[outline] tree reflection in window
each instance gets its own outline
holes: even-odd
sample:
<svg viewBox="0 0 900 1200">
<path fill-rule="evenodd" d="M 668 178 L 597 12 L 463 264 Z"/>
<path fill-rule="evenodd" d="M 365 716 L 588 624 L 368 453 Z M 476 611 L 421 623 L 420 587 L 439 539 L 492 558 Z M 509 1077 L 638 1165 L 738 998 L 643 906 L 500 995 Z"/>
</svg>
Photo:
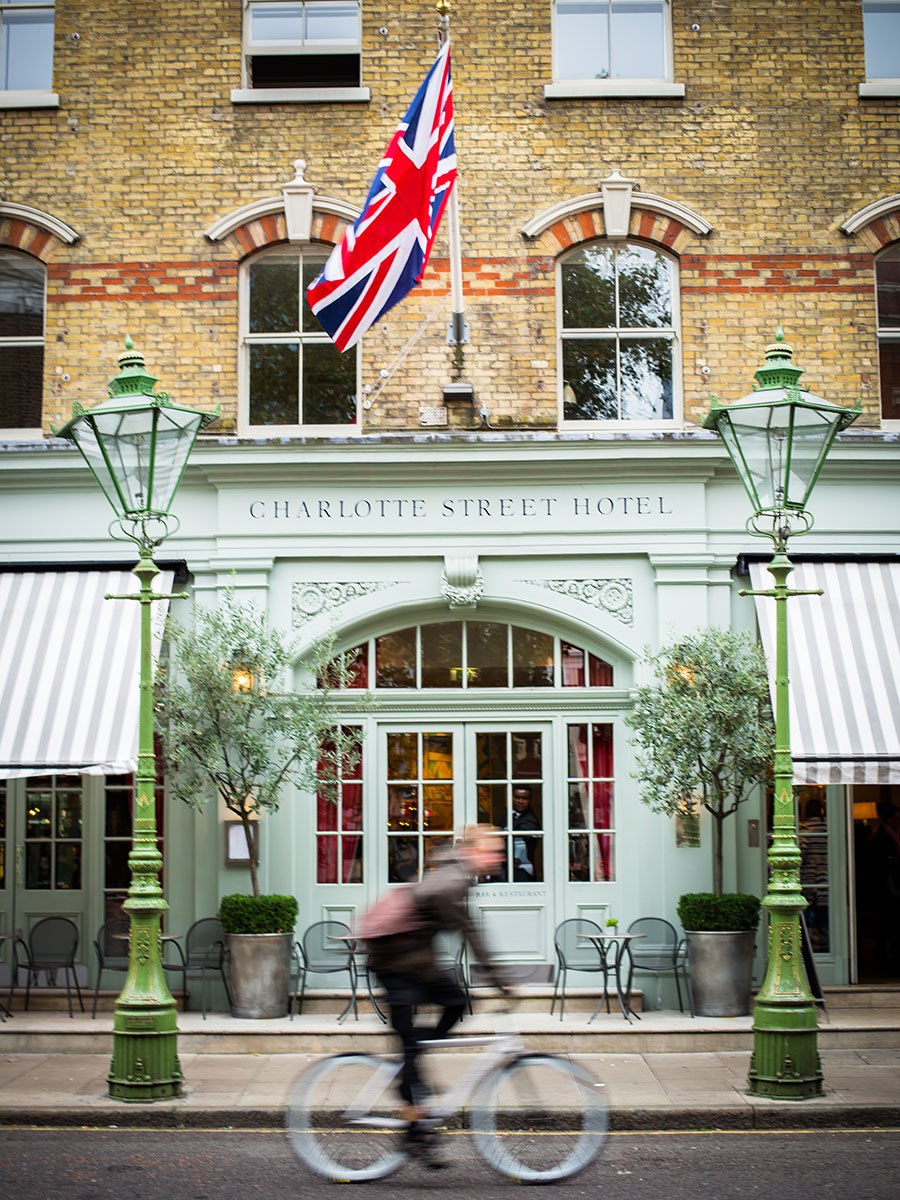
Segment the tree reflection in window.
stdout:
<svg viewBox="0 0 900 1200">
<path fill-rule="evenodd" d="M 563 415 L 565 420 L 658 420 L 673 418 L 674 351 L 675 347 L 674 306 L 674 265 L 671 259 L 650 247 L 625 243 L 594 242 L 567 255 L 560 263 L 561 321 L 561 356 L 563 384 Z"/>
</svg>

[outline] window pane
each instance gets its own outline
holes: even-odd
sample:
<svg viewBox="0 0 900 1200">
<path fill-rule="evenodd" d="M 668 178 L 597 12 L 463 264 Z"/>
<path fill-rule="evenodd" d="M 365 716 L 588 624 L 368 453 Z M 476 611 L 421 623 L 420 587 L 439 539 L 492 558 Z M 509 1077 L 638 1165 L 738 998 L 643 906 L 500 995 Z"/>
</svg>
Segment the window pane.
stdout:
<svg viewBox="0 0 900 1200">
<path fill-rule="evenodd" d="M 362 854 L 362 836 L 342 837 L 342 883 L 363 883 Z"/>
<path fill-rule="evenodd" d="M 477 779 L 504 780 L 508 778 L 507 771 L 507 741 L 505 733 L 478 733 L 476 739 L 476 756 L 477 760 L 476 771 Z"/>
<path fill-rule="evenodd" d="M 507 801 L 507 791 L 506 784 L 480 784 L 477 789 L 477 814 L 478 824 L 494 825 L 499 829 L 504 827 L 508 824 Z"/>
<path fill-rule="evenodd" d="M 612 778 L 613 772 L 613 728 L 611 724 L 592 724 L 593 756 L 593 774 L 595 778 Z"/>
<path fill-rule="evenodd" d="M 302 4 L 263 4 L 253 3 L 250 7 L 250 35 L 253 42 L 295 41 L 299 44 L 302 39 Z"/>
<path fill-rule="evenodd" d="M 568 752 L 568 776 L 573 779 L 584 779 L 589 775 L 588 760 L 587 725 L 568 725 L 567 730 Z"/>
<path fill-rule="evenodd" d="M 672 272 L 670 262 L 662 255 L 646 247 L 630 246 L 619 251 L 616 262 L 619 278 L 619 326 L 625 328 L 669 328 L 672 324 Z"/>
<path fill-rule="evenodd" d="M 51 863 L 52 843 L 48 840 L 26 843 L 25 863 L 26 867 L 26 878 L 25 887 L 29 890 L 49 890 L 51 886 Z"/>
<path fill-rule="evenodd" d="M 564 419 L 569 420 L 614 420 L 618 418 L 616 374 L 616 342 L 612 339 L 564 339 L 562 346 L 564 391 Z"/>
<path fill-rule="evenodd" d="M 881 386 L 881 415 L 884 420 L 900 420 L 900 340 L 892 342 L 882 341 L 879 347 L 879 362 Z"/>
<path fill-rule="evenodd" d="M 415 882 L 419 875 L 419 854 L 418 837 L 394 837 L 389 839 L 389 852 L 388 875 L 389 882 Z"/>
<path fill-rule="evenodd" d="M 448 780 L 453 778 L 452 734 L 438 733 L 436 734 L 423 734 L 423 746 L 422 779 L 439 779 Z"/>
<path fill-rule="evenodd" d="M 41 424 L 44 351 L 43 345 L 25 346 L 8 346 L 0 346 L 0 428 L 39 428 Z"/>
<path fill-rule="evenodd" d="M 297 343 L 269 345 L 254 345 L 250 347 L 250 394 L 249 417 L 250 425 L 297 425 L 299 421 L 299 392 L 298 365 L 299 347 Z"/>
<path fill-rule="evenodd" d="M 596 243 L 566 257 L 561 266 L 563 326 L 568 329 L 614 328 L 616 323 L 615 288 L 615 248 L 606 243 Z"/>
<path fill-rule="evenodd" d="M 611 881 L 615 878 L 614 847 L 613 834 L 599 833 L 595 835 L 595 859 L 593 877 L 595 881 Z"/>
<path fill-rule="evenodd" d="M 308 301 L 307 289 L 320 273 L 326 262 L 326 255 L 319 256 L 304 252 L 301 262 L 301 330 L 305 332 L 321 332 L 322 326 L 313 313 Z"/>
<path fill-rule="evenodd" d="M 356 347 L 341 353 L 333 343 L 305 343 L 303 349 L 303 423 L 307 425 L 343 425 L 355 423 L 357 415 L 356 387 L 357 383 Z"/>
<path fill-rule="evenodd" d="M 269 256 L 251 264 L 249 274 L 249 333 L 290 333 L 299 331 L 299 277 L 297 260 Z"/>
<path fill-rule="evenodd" d="M 387 735 L 388 763 L 388 779 L 393 780 L 418 779 L 418 758 L 417 735 L 413 733 L 396 733 Z"/>
<path fill-rule="evenodd" d="M 651 78 L 660 79 L 665 77 L 665 29 L 663 0 L 611 0 L 612 76 L 617 79 L 632 78 Z"/>
<path fill-rule="evenodd" d="M 667 339 L 622 340 L 620 349 L 622 419 L 637 420 L 671 419 L 673 415 L 673 343 Z"/>
<path fill-rule="evenodd" d="M 337 871 L 338 838 L 334 836 L 318 836 L 317 841 L 317 883 L 334 883 L 338 882 Z"/>
<path fill-rule="evenodd" d="M 590 829 L 590 804 L 587 785 L 582 782 L 569 784 L 568 797 L 568 824 L 571 829 Z"/>
<path fill-rule="evenodd" d="M 115 789 L 107 789 L 105 805 L 105 833 L 107 837 L 121 837 L 130 838 L 132 833 L 132 817 L 130 803 L 130 791 Z"/>
<path fill-rule="evenodd" d="M 422 664 L 421 687 L 462 687 L 462 625 L 459 621 L 421 626 L 421 644 Z"/>
<path fill-rule="evenodd" d="M 56 889 L 63 890 L 79 890 L 81 886 L 81 843 L 59 843 L 56 847 Z"/>
<path fill-rule="evenodd" d="M 26 803 L 26 837 L 31 839 L 40 838 L 50 838 L 52 834 L 52 799 L 50 795 L 39 793 L 28 793 Z"/>
<path fill-rule="evenodd" d="M 583 687 L 585 683 L 585 654 L 583 650 L 566 642 L 561 642 L 562 686 L 567 687 Z"/>
<path fill-rule="evenodd" d="M 50 90 L 52 85 L 54 13 L 52 8 L 17 12 L 7 10 L 2 13 L 2 41 L 0 45 L 0 87 L 4 90 Z"/>
<path fill-rule="evenodd" d="M 867 79 L 900 78 L 900 4 L 895 0 L 863 0 L 863 23 Z"/>
<path fill-rule="evenodd" d="M 900 248 L 878 258 L 876 265 L 877 309 L 879 327 L 883 329 L 900 329 Z"/>
<path fill-rule="evenodd" d="M 341 823 L 343 829 L 353 831 L 362 830 L 362 785 L 358 783 L 345 783 L 342 788 Z"/>
<path fill-rule="evenodd" d="M 45 269 L 40 262 L 26 257 L 0 251 L 0 337 L 28 337 L 43 336 L 44 330 L 43 321 L 45 282 Z"/>
<path fill-rule="evenodd" d="M 307 43 L 343 41 L 355 45 L 359 39 L 358 5 L 355 0 L 339 0 L 333 3 L 315 2 L 306 4 L 306 19 L 305 38 Z"/>
<path fill-rule="evenodd" d="M 323 831 L 333 831 L 337 829 L 338 822 L 337 818 L 338 812 L 338 805 L 334 799 L 321 790 L 317 794 L 317 829 Z"/>
<path fill-rule="evenodd" d="M 600 659 L 592 654 L 589 654 L 589 682 L 592 687 L 598 686 L 609 687 L 613 687 L 613 669 L 611 665 Z"/>
<path fill-rule="evenodd" d="M 542 775 L 542 737 L 540 733 L 522 733 L 516 732 L 511 735 L 512 749 L 512 779 L 540 779 Z"/>
<path fill-rule="evenodd" d="M 466 626 L 467 632 L 467 671 L 469 687 L 507 687 L 509 683 L 508 672 L 508 625 L 490 622 L 468 622 Z"/>
<path fill-rule="evenodd" d="M 589 838 L 587 834 L 577 834 L 569 837 L 569 881 L 584 882 L 590 881 Z"/>
<path fill-rule="evenodd" d="M 552 635 L 544 634 L 536 631 L 513 626 L 512 631 L 513 655 L 513 687 L 537 687 L 554 686 L 554 640 Z"/>
<path fill-rule="evenodd" d="M 610 829 L 613 825 L 613 805 L 612 784 L 608 782 L 598 782 L 593 784 L 593 826 L 598 829 Z"/>
<path fill-rule="evenodd" d="M 414 627 L 383 635 L 375 640 L 376 668 L 375 686 L 387 688 L 414 688 L 416 684 L 416 629 Z"/>
<path fill-rule="evenodd" d="M 418 788 L 414 785 L 394 785 L 388 787 L 388 831 L 393 832 L 402 832 L 406 830 L 418 828 Z"/>
<path fill-rule="evenodd" d="M 556 48 L 557 78 L 562 79 L 600 79 L 609 77 L 609 20 L 607 0 L 556 0 Z"/>
<path fill-rule="evenodd" d="M 82 815 L 81 794 L 58 793 L 56 808 L 56 836 L 63 838 L 81 838 Z"/>
<path fill-rule="evenodd" d="M 430 831 L 439 830 L 453 829 L 453 790 L 452 785 L 425 785 L 423 789 L 422 820 L 422 828 Z"/>
</svg>

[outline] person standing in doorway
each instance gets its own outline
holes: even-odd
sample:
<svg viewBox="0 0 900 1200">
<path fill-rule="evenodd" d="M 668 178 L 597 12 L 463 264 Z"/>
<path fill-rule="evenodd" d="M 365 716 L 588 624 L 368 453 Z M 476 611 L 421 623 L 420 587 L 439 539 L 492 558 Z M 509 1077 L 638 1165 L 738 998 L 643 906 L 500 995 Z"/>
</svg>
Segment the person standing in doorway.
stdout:
<svg viewBox="0 0 900 1200">
<path fill-rule="evenodd" d="M 516 784 L 513 788 L 512 796 L 513 860 L 513 880 L 517 882 L 532 882 L 536 880 L 535 859 L 539 839 L 535 837 L 521 836 L 541 829 L 541 823 L 532 806 L 533 795 L 531 786 Z"/>
</svg>

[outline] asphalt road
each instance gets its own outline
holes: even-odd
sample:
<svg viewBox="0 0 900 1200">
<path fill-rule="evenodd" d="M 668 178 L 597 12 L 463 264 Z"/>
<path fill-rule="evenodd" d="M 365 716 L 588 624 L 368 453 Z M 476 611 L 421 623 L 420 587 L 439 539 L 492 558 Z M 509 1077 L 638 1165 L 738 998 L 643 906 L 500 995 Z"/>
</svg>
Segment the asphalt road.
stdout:
<svg viewBox="0 0 900 1200">
<path fill-rule="evenodd" d="M 510 1196 L 518 1186 L 496 1175 L 479 1158 L 466 1134 L 446 1135 L 443 1140 L 452 1166 L 436 1174 L 410 1162 L 388 1179 L 375 1184 L 333 1185 L 314 1178 L 299 1164 L 281 1131 L 189 1131 L 8 1128 L 0 1131 L 0 1195 L 5 1200 L 295 1200 L 376 1192 L 396 1200 L 422 1200 L 423 1195 L 493 1199 Z M 814 1131 L 802 1132 L 623 1133 L 610 1136 L 600 1156 L 576 1179 L 552 1186 L 553 1199 L 676 1200 L 822 1200 L 845 1196 L 855 1200 L 895 1200 L 900 1194 L 900 1130 Z M 551 1192 L 549 1185 L 535 1185 L 530 1194 Z"/>
</svg>

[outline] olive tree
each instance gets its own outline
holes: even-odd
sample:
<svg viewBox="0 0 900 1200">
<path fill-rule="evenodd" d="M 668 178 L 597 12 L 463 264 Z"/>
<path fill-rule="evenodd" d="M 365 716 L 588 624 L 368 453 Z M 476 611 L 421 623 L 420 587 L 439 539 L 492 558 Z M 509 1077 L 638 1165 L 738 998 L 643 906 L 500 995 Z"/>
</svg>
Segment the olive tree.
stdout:
<svg viewBox="0 0 900 1200">
<path fill-rule="evenodd" d="M 738 809 L 771 768 L 774 754 L 774 735 L 766 662 L 761 647 L 749 636 L 712 627 L 684 636 L 644 660 L 653 668 L 657 682 L 639 688 L 633 709 L 625 722 L 635 732 L 640 798 L 655 811 L 673 815 L 690 812 L 697 801 L 710 813 L 713 823 L 714 895 L 722 896 L 723 870 L 723 822 Z"/>
<path fill-rule="evenodd" d="M 221 797 L 227 809 L 241 821 L 247 841 L 253 896 L 259 896 L 259 846 L 250 825 L 257 814 L 278 810 L 286 785 L 317 792 L 334 801 L 342 771 L 345 776 L 359 756 L 358 736 L 337 721 L 330 689 L 347 687 L 351 665 L 345 656 L 333 656 L 333 636 L 317 644 L 297 663 L 295 654 L 299 635 L 288 636 L 268 624 L 266 614 L 256 604 L 239 602 L 230 589 L 219 606 L 195 608 L 193 628 L 169 622 L 169 658 L 161 663 L 156 682 L 157 727 L 161 736 L 167 784 L 175 795 L 193 807 L 200 807 L 215 795 Z M 298 667 L 306 685 L 295 691 L 291 686 L 291 674 Z"/>
</svg>

